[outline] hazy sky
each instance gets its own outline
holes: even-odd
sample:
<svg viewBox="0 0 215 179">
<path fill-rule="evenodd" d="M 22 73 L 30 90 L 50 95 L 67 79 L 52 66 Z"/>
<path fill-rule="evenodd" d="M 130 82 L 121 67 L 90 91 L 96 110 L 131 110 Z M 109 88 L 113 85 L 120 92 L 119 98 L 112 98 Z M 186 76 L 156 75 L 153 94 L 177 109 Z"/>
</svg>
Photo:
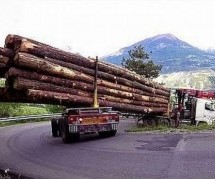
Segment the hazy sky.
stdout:
<svg viewBox="0 0 215 179">
<path fill-rule="evenodd" d="M 1 1 L 0 12 L 0 46 L 3 46 L 5 37 L 8 33 L 22 35 L 60 48 L 74 52 L 78 52 L 85 56 L 102 56 L 116 51 L 123 47 L 127 46 L 144 39 L 158 34 L 167 33 L 171 33 L 183 40 L 193 45 L 204 49 L 211 48 L 215 48 L 215 0 L 5 0 Z"/>
</svg>

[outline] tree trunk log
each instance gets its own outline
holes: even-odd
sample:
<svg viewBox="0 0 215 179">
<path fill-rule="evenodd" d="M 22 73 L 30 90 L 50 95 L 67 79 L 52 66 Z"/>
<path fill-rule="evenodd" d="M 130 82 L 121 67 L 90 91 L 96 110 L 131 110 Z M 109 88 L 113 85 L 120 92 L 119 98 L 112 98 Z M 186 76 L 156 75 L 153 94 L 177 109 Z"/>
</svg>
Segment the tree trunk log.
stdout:
<svg viewBox="0 0 215 179">
<path fill-rule="evenodd" d="M 89 59 L 82 57 L 82 56 L 67 52 L 61 50 L 42 43 L 38 42 L 34 40 L 15 35 L 8 35 L 6 38 L 5 42 L 5 46 L 11 48 L 15 49 L 20 52 L 26 52 L 43 58 L 47 57 L 56 59 L 67 62 L 70 62 L 77 65 L 93 69 L 94 67 L 95 60 L 93 59 Z M 141 82 L 139 83 L 144 84 L 153 88 L 160 89 L 164 91 L 169 92 L 169 89 L 166 88 L 161 85 L 158 84 L 139 75 L 126 69 L 118 67 L 114 65 L 108 64 L 102 61 L 100 61 L 98 65 L 100 70 L 114 75 L 134 81 Z"/>
<path fill-rule="evenodd" d="M 5 73 L 7 69 L 7 60 L 9 60 L 8 57 L 3 57 L 5 56 L 0 55 L 0 78 L 4 78 Z"/>
<path fill-rule="evenodd" d="M 18 78 L 15 79 L 13 84 L 13 88 L 17 90 L 26 91 L 29 89 L 40 90 L 50 91 L 62 93 L 66 93 L 74 95 L 77 95 L 85 97 L 93 97 L 93 93 L 91 93 L 77 89 L 70 88 L 66 87 L 63 87 L 55 85 L 48 83 L 44 83 L 32 80 L 30 80 L 18 77 Z"/>
<path fill-rule="evenodd" d="M 60 66 L 50 62 L 45 61 L 45 60 L 34 56 L 29 54 L 23 53 L 19 53 L 15 56 L 14 60 L 15 64 L 19 66 L 35 70 L 35 71 L 40 72 L 40 71 L 45 73 L 63 77 L 70 79 L 79 80 L 90 83 L 94 83 L 92 82 L 94 81 L 92 77 L 76 71 L 63 67 Z"/>
<path fill-rule="evenodd" d="M 0 68 L 2 69 L 4 69 L 8 66 L 4 63 L 0 62 Z"/>
<path fill-rule="evenodd" d="M 33 69 L 36 71 L 41 71 L 46 73 L 71 79 L 76 80 L 80 80 L 92 84 L 94 80 L 92 76 L 86 75 L 84 74 L 56 64 L 45 60 L 41 58 L 29 54 L 23 53 L 18 53 L 14 59 L 15 63 L 16 64 L 23 67 Z M 150 87 L 143 85 L 140 84 L 136 82 L 132 82 L 126 81 L 125 83 L 131 87 L 146 91 L 155 94 L 157 94 L 165 96 L 169 96 L 169 93 L 163 91 L 158 89 L 154 89 Z M 104 80 L 98 79 L 98 85 L 105 86 L 112 88 L 117 88 L 115 87 L 119 85 Z M 122 84 L 120 87 L 123 88 Z"/>
<path fill-rule="evenodd" d="M 99 99 L 104 100 L 110 101 L 113 102 L 128 104 L 131 104 L 139 106 L 152 107 L 162 107 L 167 108 L 168 106 L 168 104 L 164 104 L 155 102 L 148 101 L 150 102 L 140 101 L 134 100 L 122 98 L 110 96 L 104 95 L 100 95 Z"/>
<path fill-rule="evenodd" d="M 34 90 L 29 89 L 27 95 L 28 97 L 33 98 L 34 101 L 38 100 L 43 101 L 45 102 L 43 103 L 51 102 L 51 104 L 56 103 L 54 104 L 59 104 L 68 106 L 71 104 L 77 104 L 75 103 L 81 104 L 84 106 L 91 106 L 93 103 L 93 99 L 91 98 L 78 96 L 76 95 L 72 95 L 63 93 L 59 93 L 50 91 L 46 91 Z M 114 108 L 112 109 L 127 111 L 127 112 L 144 113 L 165 113 L 167 112 L 167 108 L 163 108 L 159 107 L 160 108 L 150 107 L 144 107 L 127 104 L 119 103 L 115 102 L 111 102 L 103 100 L 99 100 L 100 107 L 101 106 L 108 107 L 110 106 Z"/>
<path fill-rule="evenodd" d="M 25 79 L 20 77 L 18 77 L 14 80 L 13 87 L 14 89 L 19 90 L 25 90 L 30 89 L 41 90 L 52 91 L 56 92 L 72 94 L 76 95 L 89 97 L 93 97 L 93 89 L 91 92 L 85 89 L 85 91 L 82 90 L 78 87 L 80 86 L 75 85 L 77 89 L 59 86 L 48 83 L 39 82 L 39 81 Z M 113 96 L 109 98 L 113 99 L 115 97 L 129 99 L 131 99 L 135 101 L 147 102 L 151 103 L 155 102 L 154 103 L 168 104 L 168 100 L 161 98 L 150 97 L 121 91 L 119 91 L 105 88 L 101 87 L 103 88 L 98 87 L 98 93 L 101 94 L 108 96 L 110 95 Z M 136 103 L 141 104 L 143 103 L 138 103 L 138 102 Z"/>
<path fill-rule="evenodd" d="M 6 70 L 7 70 L 6 65 L 2 63 L 0 63 L 0 78 L 4 78 Z"/>
<path fill-rule="evenodd" d="M 123 78 L 112 75 L 111 74 L 100 71 L 98 71 L 98 78 L 109 81 L 115 83 L 119 84 L 133 88 L 138 88 L 138 89 L 146 91 L 150 93 L 166 96 L 169 96 L 169 92 L 164 91 L 160 89 L 158 89 L 152 88 L 143 84 L 141 84 L 138 82 L 133 81 Z M 74 64 L 58 60 L 49 58 L 44 58 L 48 61 L 59 65 L 65 67 L 70 68 L 77 71 L 93 76 L 94 76 L 94 70 L 88 68 L 77 66 L 79 65 L 74 65 Z"/>
<path fill-rule="evenodd" d="M 5 56 L 1 55 L 0 56 L 0 63 L 5 64 L 7 67 L 7 65 L 9 62 L 9 58 Z"/>
<path fill-rule="evenodd" d="M 13 59 L 15 55 L 15 52 L 13 50 L 6 48 L 4 48 L 0 47 L 0 55 L 6 56 L 7 57 Z"/>
<path fill-rule="evenodd" d="M 60 86 L 64 86 L 66 87 L 78 89 L 78 88 L 82 90 L 92 92 L 93 94 L 94 88 L 92 84 L 89 84 L 78 81 L 70 80 L 56 77 L 50 76 L 45 75 L 37 73 L 38 72 L 33 72 L 25 70 L 18 69 L 13 67 L 14 68 L 10 68 L 6 74 L 5 78 L 9 81 L 15 77 L 21 77 L 27 79 L 34 80 L 42 82 L 54 84 Z M 144 92 L 146 91 L 139 90 L 132 88 L 125 88 L 121 89 L 120 86 L 116 89 L 122 92 L 128 92 L 134 94 L 142 95 L 146 96 L 150 96 L 154 97 L 161 98 L 168 100 L 168 97 L 158 95 L 150 93 Z M 113 95 L 116 93 L 113 93 L 114 89 L 101 86 L 98 86 L 98 92 L 101 94 Z M 12 85 L 10 85 L 8 86 L 12 88 Z M 128 89 L 124 91 L 122 90 L 124 89 Z M 102 92 L 103 90 L 103 94 Z"/>
<path fill-rule="evenodd" d="M 1 87 L 0 88 L 0 102 L 11 102 L 26 103 L 32 103 L 32 100 L 27 98 L 26 93 L 21 91 L 13 91 L 11 92 L 6 90 L 5 88 Z"/>
</svg>

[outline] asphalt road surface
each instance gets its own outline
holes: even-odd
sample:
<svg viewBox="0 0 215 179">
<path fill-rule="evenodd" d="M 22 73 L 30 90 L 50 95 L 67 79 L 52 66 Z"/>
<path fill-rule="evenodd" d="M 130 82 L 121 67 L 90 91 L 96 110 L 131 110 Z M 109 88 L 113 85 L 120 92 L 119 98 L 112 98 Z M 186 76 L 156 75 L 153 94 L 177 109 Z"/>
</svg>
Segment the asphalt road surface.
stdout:
<svg viewBox="0 0 215 179">
<path fill-rule="evenodd" d="M 52 138 L 50 126 L 49 122 L 28 124 L 3 128 L 0 128 L 0 168 L 6 169 L 6 168 L 34 178 L 58 179 L 69 179 L 73 178 L 82 179 L 104 179 L 108 178 L 125 179 L 146 179 L 167 178 L 171 179 L 180 178 L 197 178 L 201 179 L 206 178 L 215 178 L 215 133 L 183 134 L 155 134 L 127 133 L 123 131 L 134 123 L 132 120 L 122 120 L 119 127 L 119 131 L 115 137 L 101 139 L 96 135 L 85 136 L 81 138 L 81 142 L 69 144 L 63 144 L 60 138 Z"/>
</svg>

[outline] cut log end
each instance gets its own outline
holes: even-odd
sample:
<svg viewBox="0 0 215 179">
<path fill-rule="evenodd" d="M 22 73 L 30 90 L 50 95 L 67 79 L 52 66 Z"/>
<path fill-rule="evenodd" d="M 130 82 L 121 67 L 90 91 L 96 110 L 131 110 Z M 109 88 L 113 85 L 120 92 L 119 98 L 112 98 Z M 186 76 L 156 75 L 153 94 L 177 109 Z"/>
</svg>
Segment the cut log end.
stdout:
<svg viewBox="0 0 215 179">
<path fill-rule="evenodd" d="M 7 65 L 9 61 L 9 58 L 4 56 L 0 55 L 0 63 L 6 64 Z"/>
<path fill-rule="evenodd" d="M 18 50 L 18 51 L 27 52 L 28 52 L 29 49 L 32 49 L 37 47 L 39 46 L 31 42 L 26 39 L 22 39 L 21 45 Z"/>
<path fill-rule="evenodd" d="M 12 45 L 13 40 L 12 40 L 14 35 L 8 34 L 5 39 L 5 47 L 8 47 Z"/>
</svg>

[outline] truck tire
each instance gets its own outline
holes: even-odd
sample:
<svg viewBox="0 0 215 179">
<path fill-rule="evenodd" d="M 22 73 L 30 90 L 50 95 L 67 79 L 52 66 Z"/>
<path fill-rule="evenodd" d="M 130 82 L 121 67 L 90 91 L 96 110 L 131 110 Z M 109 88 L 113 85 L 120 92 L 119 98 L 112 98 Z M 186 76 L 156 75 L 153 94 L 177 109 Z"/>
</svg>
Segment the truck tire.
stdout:
<svg viewBox="0 0 215 179">
<path fill-rule="evenodd" d="M 62 120 L 60 127 L 60 132 L 62 139 L 63 143 L 67 143 L 66 144 L 73 142 L 76 142 L 80 140 L 80 134 L 78 133 L 72 133 L 72 135 L 69 131 L 69 127 L 68 123 Z"/>
<path fill-rule="evenodd" d="M 61 122 L 60 129 L 61 127 L 61 135 L 63 143 L 67 143 L 66 144 L 71 142 L 71 137 L 69 131 L 69 125 L 65 122 Z"/>
<path fill-rule="evenodd" d="M 165 127 L 171 127 L 171 124 L 170 119 L 164 118 L 162 119 L 160 119 L 160 125 L 161 125 Z"/>
<path fill-rule="evenodd" d="M 53 118 L 51 121 L 52 135 L 54 137 L 59 137 L 59 127 L 57 121 L 57 119 Z"/>
</svg>

